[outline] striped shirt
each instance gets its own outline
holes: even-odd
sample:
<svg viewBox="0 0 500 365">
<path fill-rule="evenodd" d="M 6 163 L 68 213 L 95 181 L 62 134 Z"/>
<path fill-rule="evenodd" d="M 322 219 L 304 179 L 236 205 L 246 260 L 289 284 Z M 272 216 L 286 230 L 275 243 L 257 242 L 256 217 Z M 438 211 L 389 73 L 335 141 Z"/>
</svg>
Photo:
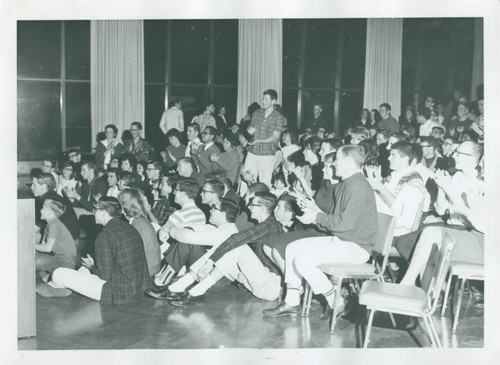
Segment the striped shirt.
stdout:
<svg viewBox="0 0 500 365">
<path fill-rule="evenodd" d="M 165 225 L 161 228 L 168 232 L 171 228 L 175 227 L 179 227 L 189 225 L 206 224 L 206 217 L 204 213 L 195 205 L 194 201 L 193 201 L 186 204 L 179 210 L 171 214 Z"/>
</svg>

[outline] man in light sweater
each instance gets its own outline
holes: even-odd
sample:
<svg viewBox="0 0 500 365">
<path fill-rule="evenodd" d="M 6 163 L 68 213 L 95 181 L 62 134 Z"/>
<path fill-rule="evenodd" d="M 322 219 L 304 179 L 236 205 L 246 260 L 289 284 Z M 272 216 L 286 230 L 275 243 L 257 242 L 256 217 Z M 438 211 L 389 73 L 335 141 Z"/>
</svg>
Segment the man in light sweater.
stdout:
<svg viewBox="0 0 500 365">
<path fill-rule="evenodd" d="M 300 314 L 300 294 L 302 290 L 302 278 L 307 281 L 315 294 L 323 294 L 329 307 L 325 313 L 326 318 L 330 315 L 333 304 L 335 290 L 329 279 L 317 266 L 327 263 L 342 264 L 360 264 L 368 261 L 373 245 L 373 238 L 376 234 L 377 220 L 376 204 L 374 192 L 362 172 L 365 155 L 362 146 L 348 145 L 340 148 L 337 152 L 335 163 L 336 175 L 342 179 L 335 190 L 334 203 L 328 213 L 324 213 L 312 200 L 299 199 L 299 203 L 304 213 L 299 219 L 304 224 L 316 224 L 319 229 L 330 232 L 329 236 L 300 239 L 288 245 L 285 255 L 285 281 L 287 288 L 287 293 L 284 301 L 275 308 L 264 310 L 264 315 L 270 317 L 290 316 L 294 317 Z"/>
<path fill-rule="evenodd" d="M 169 130 L 174 128 L 180 131 L 180 132 L 184 131 L 184 118 L 182 110 L 181 111 L 182 105 L 182 101 L 177 99 L 173 99 L 170 101 L 171 107 L 167 110 L 165 110 L 160 121 L 159 126 L 163 133 L 166 134 Z"/>
</svg>

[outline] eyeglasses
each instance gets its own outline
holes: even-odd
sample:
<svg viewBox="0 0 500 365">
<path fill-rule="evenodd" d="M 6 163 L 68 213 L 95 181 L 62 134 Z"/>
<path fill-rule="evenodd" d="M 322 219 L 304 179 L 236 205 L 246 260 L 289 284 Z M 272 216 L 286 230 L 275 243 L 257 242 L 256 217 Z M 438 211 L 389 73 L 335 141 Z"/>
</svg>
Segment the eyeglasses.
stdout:
<svg viewBox="0 0 500 365">
<path fill-rule="evenodd" d="M 251 203 L 247 206 L 252 207 L 262 206 L 263 205 Z"/>
<path fill-rule="evenodd" d="M 211 191 L 203 189 L 202 190 L 202 194 L 205 193 L 215 193 L 215 191 Z"/>
<path fill-rule="evenodd" d="M 92 208 L 92 212 L 95 214 L 97 211 L 101 211 L 105 209 L 104 208 L 100 208 L 98 207 L 93 209 Z"/>
<path fill-rule="evenodd" d="M 146 171 L 152 171 L 157 170 L 159 169 L 153 168 L 147 168 Z"/>
<path fill-rule="evenodd" d="M 140 131 L 140 129 L 136 128 L 131 128 L 130 131 Z"/>
<path fill-rule="evenodd" d="M 433 147 L 431 145 L 419 145 L 423 148 Z"/>
<path fill-rule="evenodd" d="M 52 165 L 43 164 L 43 162 L 41 166 L 43 167 L 52 168 Z"/>
<path fill-rule="evenodd" d="M 182 192 L 182 190 L 177 188 L 175 188 L 174 191 L 177 192 Z"/>
<path fill-rule="evenodd" d="M 454 150 L 454 154 L 457 154 L 469 156 L 473 156 L 472 154 L 466 153 L 456 150 L 455 152 Z"/>
<path fill-rule="evenodd" d="M 214 206 L 211 207 L 211 210 L 216 210 L 222 212 L 222 209 L 221 208 L 214 205 Z"/>
</svg>

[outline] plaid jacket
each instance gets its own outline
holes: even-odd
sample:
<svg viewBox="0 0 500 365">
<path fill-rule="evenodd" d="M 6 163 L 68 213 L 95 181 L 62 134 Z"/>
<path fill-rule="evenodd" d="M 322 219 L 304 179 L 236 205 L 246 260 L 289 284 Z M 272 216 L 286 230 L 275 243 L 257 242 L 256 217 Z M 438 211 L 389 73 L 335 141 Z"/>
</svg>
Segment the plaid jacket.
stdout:
<svg viewBox="0 0 500 365">
<path fill-rule="evenodd" d="M 101 304 L 124 304 L 129 302 L 141 295 L 147 287 L 149 275 L 143 243 L 141 237 L 136 229 L 131 225 L 118 218 L 113 218 L 105 225 L 95 241 L 95 265 L 91 271 L 102 279 L 106 281 L 102 289 L 101 300 Z"/>
<path fill-rule="evenodd" d="M 265 109 L 259 109 L 253 113 L 250 125 L 256 129 L 254 136 L 254 140 L 262 140 L 271 137 L 274 131 L 281 133 L 286 122 L 286 120 L 281 113 L 275 110 L 265 119 Z M 247 146 L 248 152 L 261 156 L 274 156 L 278 148 L 278 142 L 267 142 L 265 143 L 257 143 L 254 145 Z"/>
<path fill-rule="evenodd" d="M 233 235 L 220 245 L 215 251 L 211 257 L 211 261 L 215 262 L 230 251 L 246 244 L 261 244 L 271 238 L 284 233 L 283 229 L 280 223 L 275 219 L 274 215 L 270 215 L 265 221 L 260 223 L 253 227 Z"/>
<path fill-rule="evenodd" d="M 174 213 L 177 209 L 173 207 L 171 203 L 167 197 L 162 197 L 157 203 L 151 210 L 153 214 L 158 220 L 159 225 L 162 226 L 166 223 L 172 213 Z"/>
<path fill-rule="evenodd" d="M 124 147 L 123 149 L 125 153 L 131 153 L 135 155 L 138 160 L 146 162 L 150 160 L 153 156 L 154 148 L 147 140 L 142 138 L 136 143 L 134 143 L 133 139 L 129 139 L 124 141 Z"/>
</svg>

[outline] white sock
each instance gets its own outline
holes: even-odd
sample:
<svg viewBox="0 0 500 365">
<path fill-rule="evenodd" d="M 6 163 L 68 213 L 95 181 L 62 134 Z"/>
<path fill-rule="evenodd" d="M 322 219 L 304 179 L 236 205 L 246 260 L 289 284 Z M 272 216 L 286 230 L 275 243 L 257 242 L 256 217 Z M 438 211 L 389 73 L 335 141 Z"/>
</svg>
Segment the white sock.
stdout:
<svg viewBox="0 0 500 365">
<path fill-rule="evenodd" d="M 168 289 L 172 292 L 183 292 L 188 286 L 192 284 L 195 280 L 191 272 L 190 272 L 180 278 L 175 282 L 173 284 L 169 285 Z"/>
<path fill-rule="evenodd" d="M 285 300 L 286 303 L 291 306 L 296 306 L 300 304 L 300 290 L 299 288 L 295 288 L 287 287 L 287 292 Z"/>
<path fill-rule="evenodd" d="M 189 294 L 192 296 L 197 296 L 204 295 L 209 288 L 213 286 L 216 282 L 211 276 L 212 275 L 209 275 L 198 284 L 196 286 L 189 290 Z"/>
</svg>

